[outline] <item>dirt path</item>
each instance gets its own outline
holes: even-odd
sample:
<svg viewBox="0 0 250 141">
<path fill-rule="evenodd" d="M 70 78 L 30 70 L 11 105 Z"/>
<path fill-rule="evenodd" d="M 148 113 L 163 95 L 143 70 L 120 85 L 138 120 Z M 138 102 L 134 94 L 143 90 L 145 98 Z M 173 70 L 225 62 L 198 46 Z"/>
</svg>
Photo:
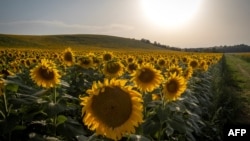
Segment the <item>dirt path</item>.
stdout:
<svg viewBox="0 0 250 141">
<path fill-rule="evenodd" d="M 241 64 L 237 64 L 237 66 L 239 70 L 244 76 L 248 77 L 249 80 L 250 78 L 250 74 L 243 68 Z"/>
<path fill-rule="evenodd" d="M 242 122 L 245 123 L 250 124 L 250 105 L 249 100 L 245 100 L 247 101 L 243 101 L 243 106 L 240 113 L 238 121 L 239 119 L 241 123 Z M 237 64 L 238 69 L 241 73 L 243 76 L 248 78 L 248 80 L 250 80 L 250 74 L 243 68 L 241 64 Z M 249 99 L 250 97 L 250 90 L 248 89 L 243 89 L 243 93 L 241 95 L 243 100 L 244 99 Z M 249 83 L 250 81 L 249 81 L 245 82 L 248 83 L 245 85 L 250 85 L 250 83 Z"/>
<path fill-rule="evenodd" d="M 241 80 L 237 82 L 240 86 L 242 90 L 242 91 L 239 92 L 239 98 L 241 99 L 240 101 L 242 105 L 242 106 L 237 117 L 237 122 L 244 124 L 249 124 L 250 126 L 250 64 L 241 59 L 236 56 L 230 56 L 232 55 L 228 56 L 228 62 L 229 60 L 232 67 L 233 73 L 234 76 L 235 74 L 235 78 Z"/>
</svg>

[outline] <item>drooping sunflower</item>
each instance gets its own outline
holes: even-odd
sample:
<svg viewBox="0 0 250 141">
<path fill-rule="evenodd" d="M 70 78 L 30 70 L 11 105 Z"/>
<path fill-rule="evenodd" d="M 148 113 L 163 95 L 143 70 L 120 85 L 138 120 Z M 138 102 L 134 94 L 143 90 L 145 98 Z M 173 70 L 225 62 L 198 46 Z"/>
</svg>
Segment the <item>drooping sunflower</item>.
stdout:
<svg viewBox="0 0 250 141">
<path fill-rule="evenodd" d="M 178 99 L 186 89 L 187 86 L 185 85 L 187 84 L 185 78 L 183 76 L 179 76 L 175 73 L 171 75 L 168 79 L 163 85 L 163 90 L 162 90 L 164 97 L 166 101 L 174 101 Z"/>
<path fill-rule="evenodd" d="M 114 140 L 118 140 L 122 138 L 123 135 L 135 133 L 135 129 L 143 120 L 143 114 L 142 95 L 136 91 L 132 90 L 132 86 L 125 86 L 127 80 L 119 80 L 113 79 L 109 81 L 108 79 L 104 79 L 104 83 L 98 82 L 99 83 L 94 82 L 91 89 L 87 90 L 88 96 L 84 97 L 80 97 L 82 107 L 82 113 L 84 116 L 82 122 L 87 125 L 90 130 L 94 131 L 98 134 Z"/>
<path fill-rule="evenodd" d="M 42 87 L 47 88 L 56 87 L 54 86 L 60 83 L 60 78 L 61 76 L 56 68 L 56 65 L 51 60 L 43 59 L 42 59 L 40 64 L 39 64 L 31 70 L 30 71 L 30 75 L 32 79 L 37 85 Z"/>
<path fill-rule="evenodd" d="M 132 78 L 130 79 L 133 81 L 140 91 L 149 92 L 153 91 L 155 88 L 159 86 L 163 79 L 163 76 L 161 75 L 161 71 L 160 71 L 156 69 L 150 64 L 149 63 L 141 66 L 135 71 L 131 74 Z"/>
<path fill-rule="evenodd" d="M 124 72 L 124 67 L 120 62 L 114 61 L 109 61 L 104 64 L 103 72 L 105 76 L 109 78 L 113 78 L 121 76 Z"/>
<path fill-rule="evenodd" d="M 74 64 L 74 54 L 71 49 L 72 48 L 67 48 L 67 50 L 66 48 L 62 54 L 62 59 L 64 63 L 68 66 L 70 66 Z"/>
</svg>

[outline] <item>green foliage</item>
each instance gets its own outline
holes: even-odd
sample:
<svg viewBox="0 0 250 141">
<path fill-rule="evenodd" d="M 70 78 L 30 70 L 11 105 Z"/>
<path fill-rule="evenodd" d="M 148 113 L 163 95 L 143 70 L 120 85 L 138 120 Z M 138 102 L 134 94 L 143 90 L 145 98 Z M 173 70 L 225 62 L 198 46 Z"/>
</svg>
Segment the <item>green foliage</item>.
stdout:
<svg viewBox="0 0 250 141">
<path fill-rule="evenodd" d="M 8 35 L 0 34 L 0 47 L 18 47 L 35 48 L 33 47 L 40 48 L 55 48 L 63 46 L 67 47 L 68 46 L 72 47 L 73 48 L 77 48 L 81 47 L 87 49 L 100 48 L 113 49 L 111 50 L 118 49 L 155 49 L 153 50 L 159 49 L 163 50 L 162 49 L 151 44 L 144 43 L 139 40 L 132 39 L 119 37 L 103 35 L 60 35 L 38 36 L 31 36 L 25 35 L 27 36 L 17 35 Z"/>
</svg>

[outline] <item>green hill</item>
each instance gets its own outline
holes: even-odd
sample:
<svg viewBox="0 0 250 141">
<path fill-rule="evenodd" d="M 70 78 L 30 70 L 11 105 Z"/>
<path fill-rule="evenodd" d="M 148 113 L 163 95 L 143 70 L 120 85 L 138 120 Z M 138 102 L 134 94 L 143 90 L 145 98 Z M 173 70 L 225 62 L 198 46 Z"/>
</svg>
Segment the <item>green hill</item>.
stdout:
<svg viewBox="0 0 250 141">
<path fill-rule="evenodd" d="M 0 34 L 0 47 L 17 48 L 21 47 L 30 48 L 48 48 L 69 47 L 73 47 L 91 48 L 95 48 L 116 49 L 164 49 L 149 43 L 142 42 L 139 40 L 127 38 L 117 37 L 116 36 L 98 35 L 77 34 L 73 35 L 14 35 Z"/>
</svg>

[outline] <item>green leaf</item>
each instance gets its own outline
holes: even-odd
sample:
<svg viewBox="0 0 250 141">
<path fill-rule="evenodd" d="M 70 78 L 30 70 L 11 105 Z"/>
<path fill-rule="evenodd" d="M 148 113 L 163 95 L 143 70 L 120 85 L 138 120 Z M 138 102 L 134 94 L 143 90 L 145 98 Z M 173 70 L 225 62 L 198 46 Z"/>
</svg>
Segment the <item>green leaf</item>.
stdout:
<svg viewBox="0 0 250 141">
<path fill-rule="evenodd" d="M 169 113 L 167 109 L 168 108 L 164 108 L 160 107 L 157 112 L 158 118 L 159 118 L 161 123 L 164 123 L 167 119 L 168 121 L 169 116 L 168 113 Z"/>
<path fill-rule="evenodd" d="M 66 118 L 64 115 L 61 115 L 57 116 L 57 122 L 56 126 L 57 126 L 63 123 L 67 120 L 67 116 Z"/>
<path fill-rule="evenodd" d="M 78 135 L 80 136 L 76 136 L 77 141 L 84 141 L 88 140 L 88 137 L 87 137 L 83 135 Z"/>
<path fill-rule="evenodd" d="M 68 117 L 66 121 L 63 123 L 59 125 L 58 124 L 57 130 L 58 134 L 59 134 L 67 138 L 72 139 L 74 137 L 82 135 L 86 135 L 87 133 L 87 131 L 85 131 L 82 124 L 81 124 L 77 121 L 69 117 Z"/>
<path fill-rule="evenodd" d="M 26 129 L 26 126 L 18 125 L 16 127 L 15 126 L 13 130 L 22 130 Z"/>
<path fill-rule="evenodd" d="M 56 104 L 52 102 L 48 103 L 47 103 L 46 107 L 45 112 L 46 113 L 50 116 L 54 116 L 59 113 L 65 111 L 66 107 L 66 106 L 59 103 L 56 103 Z"/>
<path fill-rule="evenodd" d="M 186 126 L 184 122 L 178 122 L 174 120 L 171 120 L 171 122 L 169 122 L 170 126 L 175 130 L 179 131 L 181 133 L 186 133 Z"/>
<path fill-rule="evenodd" d="M 10 83 L 6 85 L 8 86 L 4 87 L 8 90 L 12 91 L 13 92 L 17 92 L 19 87 L 17 84 L 12 84 Z"/>
<path fill-rule="evenodd" d="M 167 136 L 171 136 L 174 132 L 174 130 L 168 123 L 165 129 L 165 134 L 166 132 Z"/>
<path fill-rule="evenodd" d="M 145 120 L 147 121 L 143 123 L 142 128 L 143 126 L 143 131 L 145 135 L 153 135 L 158 131 L 161 129 L 161 125 L 159 121 L 159 118 L 156 116 L 153 117 L 153 118 Z"/>
<path fill-rule="evenodd" d="M 132 135 L 129 136 L 129 140 L 127 141 L 149 141 L 151 140 L 141 135 L 130 134 Z"/>
</svg>

